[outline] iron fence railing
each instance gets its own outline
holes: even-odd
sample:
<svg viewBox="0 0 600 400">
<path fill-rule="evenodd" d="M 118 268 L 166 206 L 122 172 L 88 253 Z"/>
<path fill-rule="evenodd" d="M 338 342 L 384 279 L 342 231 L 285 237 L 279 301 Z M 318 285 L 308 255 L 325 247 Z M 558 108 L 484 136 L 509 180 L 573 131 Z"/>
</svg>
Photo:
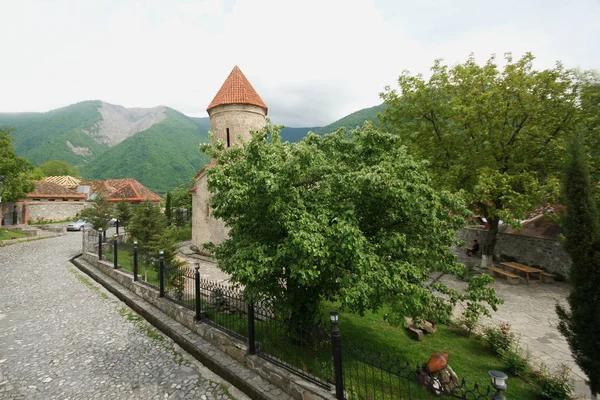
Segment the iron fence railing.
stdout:
<svg viewBox="0 0 600 400">
<path fill-rule="evenodd" d="M 430 374 L 426 368 L 414 366 L 400 357 L 375 351 L 350 340 L 342 340 L 336 313 L 331 314 L 331 323 L 322 321 L 300 323 L 293 315 L 280 315 L 268 301 L 248 303 L 241 288 L 201 279 L 198 265 L 194 268 L 176 262 L 166 263 L 162 254 L 151 256 L 140 254 L 136 244 L 121 243 L 117 240 L 109 240 L 102 245 L 103 233 L 90 230 L 84 232 L 83 247 L 86 252 L 97 251 L 100 258 L 113 262 L 114 267 L 127 271 L 132 274 L 134 279 L 156 287 L 159 291 L 159 295 L 194 311 L 197 320 L 210 325 L 234 337 L 247 342 L 249 354 L 255 354 L 328 390 L 334 385 L 337 400 L 443 399 L 483 400 L 491 398 L 490 386 L 480 388 L 477 384 L 469 385 L 463 380 L 449 385 L 444 380 L 444 375 Z"/>
</svg>

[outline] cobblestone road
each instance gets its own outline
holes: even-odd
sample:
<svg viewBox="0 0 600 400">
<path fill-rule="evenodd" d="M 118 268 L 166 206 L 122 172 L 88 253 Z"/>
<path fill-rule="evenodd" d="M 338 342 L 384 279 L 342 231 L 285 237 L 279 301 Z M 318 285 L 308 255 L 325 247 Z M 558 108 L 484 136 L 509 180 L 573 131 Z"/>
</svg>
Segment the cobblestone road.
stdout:
<svg viewBox="0 0 600 400">
<path fill-rule="evenodd" d="M 71 233 L 65 236 L 0 247 L 0 399 L 94 399 L 98 398 L 121 399 L 247 399 L 237 389 L 207 369 L 110 294 L 66 261 L 80 252 L 81 234 Z"/>
</svg>

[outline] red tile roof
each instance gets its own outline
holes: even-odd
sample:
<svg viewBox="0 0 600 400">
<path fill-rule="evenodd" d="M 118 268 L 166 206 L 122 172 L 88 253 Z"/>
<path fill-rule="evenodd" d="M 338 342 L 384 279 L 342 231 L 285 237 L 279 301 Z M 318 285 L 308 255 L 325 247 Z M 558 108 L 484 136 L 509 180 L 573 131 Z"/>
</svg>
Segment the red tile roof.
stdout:
<svg viewBox="0 0 600 400">
<path fill-rule="evenodd" d="M 93 192 L 106 196 L 108 201 L 111 202 L 127 201 L 132 202 L 139 202 L 147 200 L 152 201 L 160 201 L 162 198 L 140 183 L 137 180 L 130 178 L 124 179 L 114 179 L 103 181 L 94 181 L 82 182 L 81 185 L 90 186 L 92 191 Z"/>
<path fill-rule="evenodd" d="M 258 106 L 264 108 L 266 113 L 268 112 L 268 108 L 261 98 L 244 75 L 237 65 L 236 65 L 231 72 L 210 104 L 207 109 L 207 111 L 220 105 L 229 104 L 249 104 Z"/>
<path fill-rule="evenodd" d="M 56 183 L 41 181 L 34 181 L 35 187 L 33 192 L 27 194 L 26 197 L 31 198 L 76 198 L 85 199 L 87 196 L 84 194 L 80 194 L 73 190 L 57 184 Z"/>
</svg>

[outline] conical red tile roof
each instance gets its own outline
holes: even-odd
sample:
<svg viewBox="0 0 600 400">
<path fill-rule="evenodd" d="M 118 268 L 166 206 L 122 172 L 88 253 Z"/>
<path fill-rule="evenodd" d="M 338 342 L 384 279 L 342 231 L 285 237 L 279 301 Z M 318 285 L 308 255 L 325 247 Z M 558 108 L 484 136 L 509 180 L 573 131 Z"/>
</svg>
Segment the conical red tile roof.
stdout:
<svg viewBox="0 0 600 400">
<path fill-rule="evenodd" d="M 237 65 L 236 65 L 231 72 L 210 104 L 207 109 L 207 111 L 217 106 L 227 104 L 249 104 L 258 106 L 264 108 L 266 113 L 268 112 L 268 108 Z"/>
</svg>

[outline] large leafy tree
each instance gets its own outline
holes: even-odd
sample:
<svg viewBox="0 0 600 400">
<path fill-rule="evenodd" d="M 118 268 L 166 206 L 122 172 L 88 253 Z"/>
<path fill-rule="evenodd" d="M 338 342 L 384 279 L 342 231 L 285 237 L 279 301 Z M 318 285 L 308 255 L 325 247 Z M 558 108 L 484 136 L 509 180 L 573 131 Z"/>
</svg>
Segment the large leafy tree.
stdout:
<svg viewBox="0 0 600 400">
<path fill-rule="evenodd" d="M 269 124 L 261 131 L 252 133 L 252 139 L 242 146 L 226 149 L 222 142 L 202 146 L 217 163 L 208 170 L 208 184 L 214 216 L 222 219 L 231 228 L 229 238 L 218 246 L 208 243 L 207 248 L 215 252 L 220 268 L 231 275 L 233 281 L 242 284 L 250 298 L 267 298 L 284 315 L 294 321 L 310 322 L 323 299 L 340 301 L 343 306 L 360 313 L 387 305 L 391 307 L 390 322 L 397 323 L 407 316 L 447 323 L 451 315 L 452 304 L 460 295 L 439 284 L 427 284 L 431 270 L 459 273 L 462 269 L 450 251 L 456 229 L 462 226 L 466 210 L 459 196 L 443 190 L 435 190 L 421 162 L 408 155 L 398 136 L 379 131 L 370 123 L 346 135 L 343 130 L 323 137 L 312 133 L 298 143 L 282 143 L 278 128 Z M 485 287 L 487 276 L 480 276 L 473 286 L 479 288 L 480 300 L 489 300 L 494 308 L 497 300 Z M 434 294 L 435 290 L 450 294 L 449 299 Z"/>
<path fill-rule="evenodd" d="M 485 264 L 491 261 L 500 220 L 515 225 L 541 202 L 548 201 L 558 192 L 558 178 L 565 135 L 572 127 L 577 116 L 576 95 L 572 85 L 572 73 L 558 63 L 555 68 L 540 71 L 534 70 L 532 65 L 534 58 L 529 52 L 516 61 L 507 53 L 504 68 L 499 68 L 493 56 L 483 65 L 479 65 L 472 56 L 464 63 L 449 67 L 438 60 L 433 65 L 430 79 L 404 72 L 398 79 L 399 90 L 388 88 L 381 96 L 388 105 L 383 118 L 389 129 L 398 134 L 410 148 L 410 153 L 428 161 L 437 187 L 464 191 L 471 208 L 488 220 L 489 230 L 483 250 Z"/>
<path fill-rule="evenodd" d="M 565 231 L 565 245 L 572 261 L 570 276 L 572 287 L 568 300 L 570 311 L 557 304 L 557 313 L 560 319 L 559 328 L 562 334 L 566 337 L 576 361 L 588 377 L 591 390 L 594 396 L 600 392 L 600 343 L 597 336 L 600 331 L 600 253 L 600 223 L 589 175 L 588 165 L 582 145 L 575 139 L 569 146 L 569 156 L 563 181 L 563 193 L 566 215 L 562 220 Z"/>
<path fill-rule="evenodd" d="M 64 161 L 60 160 L 51 160 L 46 162 L 39 167 L 45 176 L 60 176 L 65 175 L 76 176 L 80 176 L 80 173 L 78 167 L 73 167 L 68 163 Z"/>
<path fill-rule="evenodd" d="M 0 185 L 0 191 L 3 191 L 2 198 L 3 201 L 16 201 L 25 196 L 25 194 L 33 190 L 34 186 L 30 181 L 33 177 L 34 166 L 26 159 L 16 156 L 15 152 L 12 146 L 12 137 L 9 129 L 0 129 L 0 176 L 4 177 Z"/>
</svg>

